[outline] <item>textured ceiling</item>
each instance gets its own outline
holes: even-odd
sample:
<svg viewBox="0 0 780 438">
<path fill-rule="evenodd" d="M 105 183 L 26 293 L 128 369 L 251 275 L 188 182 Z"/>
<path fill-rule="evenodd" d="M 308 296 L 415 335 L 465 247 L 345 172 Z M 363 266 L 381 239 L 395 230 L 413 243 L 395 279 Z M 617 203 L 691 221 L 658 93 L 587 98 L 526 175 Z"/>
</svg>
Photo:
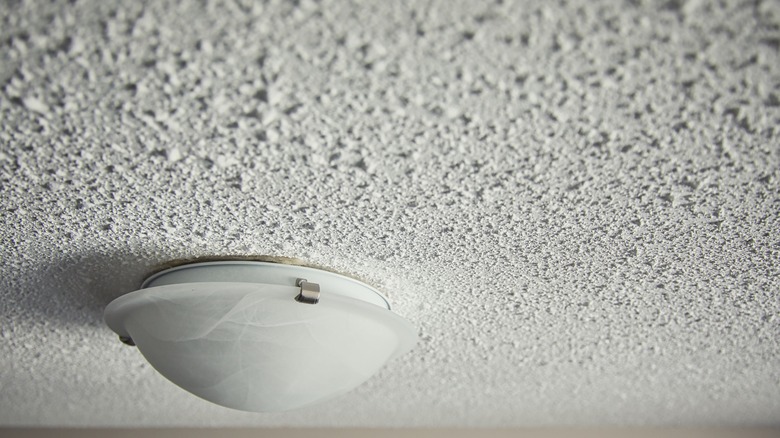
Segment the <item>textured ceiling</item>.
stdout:
<svg viewBox="0 0 780 438">
<path fill-rule="evenodd" d="M 509 426 L 552 424 L 775 424 L 780 402 L 780 5 L 774 1 L 403 2 L 398 1 L 118 2 L 96 1 L 63 2 L 5 1 L 0 8 L 0 198 L 2 205 L 0 288 L 0 425 L 110 426 Z M 217 255 L 292 256 L 364 278 L 384 290 L 399 313 L 419 327 L 419 346 L 349 395 L 302 412 L 252 415 L 211 405 L 165 381 L 101 322 L 102 309 L 113 298 L 137 288 L 143 277 L 168 260 Z"/>
</svg>

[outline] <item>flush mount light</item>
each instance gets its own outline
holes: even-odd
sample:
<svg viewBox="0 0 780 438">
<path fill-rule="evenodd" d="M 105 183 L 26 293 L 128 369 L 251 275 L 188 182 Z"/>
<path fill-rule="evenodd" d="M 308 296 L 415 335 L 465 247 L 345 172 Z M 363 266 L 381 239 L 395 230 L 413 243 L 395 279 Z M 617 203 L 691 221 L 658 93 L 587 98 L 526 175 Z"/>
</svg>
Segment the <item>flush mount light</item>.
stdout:
<svg viewBox="0 0 780 438">
<path fill-rule="evenodd" d="M 223 261 L 185 265 L 163 271 L 147 279 L 139 290 L 117 298 L 106 307 L 104 321 L 126 344 L 135 345 L 153 367 L 176 385 L 208 401 L 235 409 L 258 412 L 284 411 L 318 403 L 350 391 L 371 377 L 389 360 L 410 350 L 416 342 L 416 331 L 410 323 L 392 312 L 386 298 L 372 287 L 348 277 L 313 268 L 265 262 Z"/>
</svg>

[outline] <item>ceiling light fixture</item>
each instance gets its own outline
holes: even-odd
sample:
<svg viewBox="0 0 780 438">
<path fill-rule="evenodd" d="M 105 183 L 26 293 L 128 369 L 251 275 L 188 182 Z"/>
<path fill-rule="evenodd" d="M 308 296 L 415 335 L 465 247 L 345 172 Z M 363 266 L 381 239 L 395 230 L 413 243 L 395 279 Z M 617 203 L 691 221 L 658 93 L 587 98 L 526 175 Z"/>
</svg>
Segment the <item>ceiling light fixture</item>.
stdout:
<svg viewBox="0 0 780 438">
<path fill-rule="evenodd" d="M 371 377 L 389 360 L 410 350 L 416 342 L 416 330 L 408 321 L 391 312 L 387 299 L 374 288 L 348 277 L 319 269 L 274 263 L 245 261 L 221 261 L 185 265 L 163 271 L 147 279 L 139 290 L 114 299 L 105 310 L 104 321 L 126 344 L 135 345 L 153 367 L 173 383 L 202 398 L 223 406 L 252 412 L 274 412 L 295 409 L 327 400 L 350 391 Z"/>
</svg>

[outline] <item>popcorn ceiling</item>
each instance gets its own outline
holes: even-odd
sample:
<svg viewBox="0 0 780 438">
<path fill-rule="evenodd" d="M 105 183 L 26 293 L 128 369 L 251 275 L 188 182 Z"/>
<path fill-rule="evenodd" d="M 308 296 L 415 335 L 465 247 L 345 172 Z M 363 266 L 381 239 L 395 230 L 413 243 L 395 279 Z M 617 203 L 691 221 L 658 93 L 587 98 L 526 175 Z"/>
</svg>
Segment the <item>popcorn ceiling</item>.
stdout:
<svg viewBox="0 0 780 438">
<path fill-rule="evenodd" d="M 780 405 L 780 6 L 773 1 L 349 2 L 343 1 L 193 2 L 94 2 L 17 1 L 0 8 L 0 242 L 0 424 L 7 426 L 353 426 L 502 427 L 547 425 L 776 424 Z M 145 276 L 169 260 L 222 255 L 292 256 L 369 280 L 388 295 L 396 311 L 419 327 L 420 344 L 352 393 L 308 411 L 266 415 L 232 411 L 195 398 L 161 378 L 134 349 L 120 344 L 102 321 L 102 310 L 112 298 L 136 289 Z"/>
</svg>

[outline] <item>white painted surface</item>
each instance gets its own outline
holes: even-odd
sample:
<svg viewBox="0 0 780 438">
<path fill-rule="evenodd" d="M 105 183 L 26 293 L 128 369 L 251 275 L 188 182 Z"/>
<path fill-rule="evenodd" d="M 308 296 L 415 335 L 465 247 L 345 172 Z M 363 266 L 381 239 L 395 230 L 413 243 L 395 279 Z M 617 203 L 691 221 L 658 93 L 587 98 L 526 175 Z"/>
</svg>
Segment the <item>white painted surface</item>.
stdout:
<svg viewBox="0 0 780 438">
<path fill-rule="evenodd" d="M 3 225 L 0 231 L 0 425 L 99 426 L 427 427 L 622 424 L 775 424 L 780 410 L 780 163 L 778 30 L 780 15 L 778 2 L 508 2 L 303 2 L 151 2 L 6 2 L 0 9 L 0 196 Z M 193 397 L 156 375 L 135 350 L 119 343 L 99 317 L 110 299 L 135 289 L 157 265 L 171 259 L 230 254 L 294 256 L 369 280 L 388 295 L 396 311 L 419 326 L 420 344 L 356 391 L 314 410 L 267 415 L 232 412 Z"/>
</svg>

